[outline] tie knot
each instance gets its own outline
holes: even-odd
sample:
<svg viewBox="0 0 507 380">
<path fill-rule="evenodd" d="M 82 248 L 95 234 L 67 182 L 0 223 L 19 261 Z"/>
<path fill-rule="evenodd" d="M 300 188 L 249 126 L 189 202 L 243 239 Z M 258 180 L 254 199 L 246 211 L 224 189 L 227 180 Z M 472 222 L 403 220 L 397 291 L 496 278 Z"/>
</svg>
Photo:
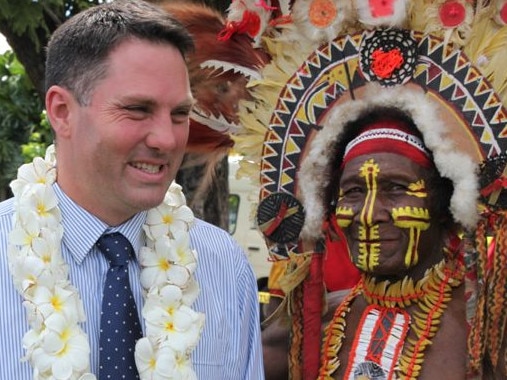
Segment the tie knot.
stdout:
<svg viewBox="0 0 507 380">
<path fill-rule="evenodd" d="M 112 233 L 103 235 L 99 238 L 97 242 L 97 246 L 104 255 L 109 261 L 111 266 L 119 266 L 128 265 L 128 262 L 133 249 L 130 243 L 127 238 L 120 233 Z"/>
</svg>

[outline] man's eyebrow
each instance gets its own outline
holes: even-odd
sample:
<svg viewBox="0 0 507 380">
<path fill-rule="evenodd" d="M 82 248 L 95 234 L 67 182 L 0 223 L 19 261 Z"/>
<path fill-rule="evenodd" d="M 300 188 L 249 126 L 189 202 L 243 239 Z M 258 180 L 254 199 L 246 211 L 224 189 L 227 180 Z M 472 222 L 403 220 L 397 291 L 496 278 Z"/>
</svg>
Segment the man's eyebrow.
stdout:
<svg viewBox="0 0 507 380">
<path fill-rule="evenodd" d="M 120 99 L 120 103 L 137 103 L 143 105 L 149 106 L 153 106 L 157 104 L 157 100 L 149 97 L 132 95 L 128 95 Z M 197 101 L 192 97 L 183 100 L 179 103 L 172 108 L 191 108 L 195 105 Z"/>
<path fill-rule="evenodd" d="M 124 97 L 120 98 L 120 102 L 123 103 L 137 103 L 145 105 L 153 105 L 157 102 L 153 99 L 152 99 L 142 96 L 129 95 Z"/>
</svg>

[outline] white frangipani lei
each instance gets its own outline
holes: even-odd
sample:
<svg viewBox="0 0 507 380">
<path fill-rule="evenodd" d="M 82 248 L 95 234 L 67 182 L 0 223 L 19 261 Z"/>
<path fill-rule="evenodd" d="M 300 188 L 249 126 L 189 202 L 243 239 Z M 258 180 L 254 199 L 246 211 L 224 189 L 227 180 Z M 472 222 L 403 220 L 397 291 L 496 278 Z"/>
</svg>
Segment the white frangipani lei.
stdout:
<svg viewBox="0 0 507 380">
<path fill-rule="evenodd" d="M 9 237 L 9 265 L 15 287 L 23 297 L 30 330 L 23 336 L 23 345 L 26 351 L 25 359 L 32 365 L 34 379 L 77 380 L 91 380 L 97 377 L 90 372 L 90 346 L 86 335 L 80 325 L 86 320 L 83 305 L 76 288 L 70 283 L 68 266 L 61 255 L 61 242 L 63 231 L 58 201 L 52 185 L 56 180 L 56 163 L 54 147 L 49 146 L 45 159 L 38 157 L 32 163 L 21 166 L 18 171 L 18 177 L 11 184 L 15 199 L 13 229 Z M 172 183 L 161 205 L 148 211 L 146 222 L 143 227 L 146 234 L 146 246 L 142 247 L 139 256 L 141 268 L 141 283 L 144 290 L 145 302 L 142 312 L 146 326 L 146 336 L 139 340 L 135 349 L 136 363 L 141 379 L 197 379 L 190 358 L 191 352 L 197 344 L 203 327 L 204 315 L 194 311 L 191 307 L 199 292 L 199 287 L 193 276 L 197 265 L 197 253 L 189 247 L 189 229 L 194 220 L 193 212 L 186 206 L 186 201 L 179 185 Z"/>
</svg>

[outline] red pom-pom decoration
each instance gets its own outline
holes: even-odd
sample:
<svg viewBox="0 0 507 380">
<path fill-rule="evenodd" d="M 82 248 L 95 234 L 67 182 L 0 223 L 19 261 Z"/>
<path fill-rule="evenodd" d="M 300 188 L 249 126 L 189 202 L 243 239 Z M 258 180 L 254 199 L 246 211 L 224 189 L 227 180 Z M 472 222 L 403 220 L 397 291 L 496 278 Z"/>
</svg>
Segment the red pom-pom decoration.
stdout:
<svg viewBox="0 0 507 380">
<path fill-rule="evenodd" d="M 229 40 L 233 35 L 237 33 L 242 34 L 247 34 L 253 38 L 259 33 L 261 24 L 259 15 L 257 13 L 247 10 L 243 14 L 242 20 L 239 22 L 233 21 L 229 21 L 224 28 L 217 36 L 218 40 L 223 41 Z"/>
<path fill-rule="evenodd" d="M 499 12 L 499 18 L 504 25 L 507 25 L 507 2 L 505 2 L 502 6 Z"/>
<path fill-rule="evenodd" d="M 458 1 L 448 1 L 442 5 L 439 10 L 439 15 L 443 26 L 449 28 L 455 27 L 461 24 L 465 19 L 466 14 L 466 10 L 463 4 Z"/>
<path fill-rule="evenodd" d="M 392 73 L 397 69 L 401 67 L 404 61 L 403 56 L 399 49 L 395 48 L 386 52 L 380 49 L 373 52 L 372 57 L 372 61 L 371 68 L 377 77 L 385 79 L 391 77 Z"/>
<path fill-rule="evenodd" d="M 373 18 L 385 17 L 393 15 L 394 11 L 393 4 L 394 6 L 394 0 L 369 0 L 369 5 L 371 12 Z"/>
</svg>

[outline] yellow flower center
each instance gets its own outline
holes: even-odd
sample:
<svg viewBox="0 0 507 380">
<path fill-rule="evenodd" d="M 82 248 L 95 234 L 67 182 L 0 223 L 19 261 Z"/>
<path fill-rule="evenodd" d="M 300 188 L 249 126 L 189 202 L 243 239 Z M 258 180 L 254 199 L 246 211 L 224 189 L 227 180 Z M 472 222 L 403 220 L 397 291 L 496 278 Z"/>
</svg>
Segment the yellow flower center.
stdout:
<svg viewBox="0 0 507 380">
<path fill-rule="evenodd" d="M 42 216 L 46 216 L 47 212 L 47 210 L 44 203 L 40 202 L 39 202 L 36 207 L 36 210 L 38 214 Z"/>
<path fill-rule="evenodd" d="M 174 219 L 173 219 L 172 215 L 168 214 L 164 215 L 162 219 L 163 223 L 168 225 L 172 224 Z"/>
<path fill-rule="evenodd" d="M 160 259 L 158 265 L 161 270 L 166 271 L 170 268 L 171 264 L 168 260 L 164 259 Z"/>
<path fill-rule="evenodd" d="M 186 361 L 184 357 L 179 355 L 177 355 L 176 358 L 176 366 L 179 367 L 183 367 L 186 363 Z"/>
<path fill-rule="evenodd" d="M 30 234 L 26 235 L 26 236 L 24 240 L 24 243 L 27 245 L 31 245 L 34 238 L 37 237 L 37 234 Z"/>
<path fill-rule="evenodd" d="M 171 322 L 167 322 L 165 325 L 165 330 L 170 331 L 174 331 L 174 324 Z"/>
<path fill-rule="evenodd" d="M 66 342 L 70 337 L 70 332 L 68 328 L 67 328 L 63 330 L 60 335 L 62 341 Z"/>
<path fill-rule="evenodd" d="M 64 342 L 62 349 L 56 354 L 60 357 L 64 356 L 69 351 L 69 347 L 68 343 L 67 343 L 70 337 L 70 333 L 69 329 L 66 328 L 61 332 L 60 337 L 62 341 L 63 342 Z"/>
<path fill-rule="evenodd" d="M 52 296 L 50 302 L 51 304 L 56 311 L 61 311 L 63 303 L 61 301 L 58 296 Z"/>
</svg>

